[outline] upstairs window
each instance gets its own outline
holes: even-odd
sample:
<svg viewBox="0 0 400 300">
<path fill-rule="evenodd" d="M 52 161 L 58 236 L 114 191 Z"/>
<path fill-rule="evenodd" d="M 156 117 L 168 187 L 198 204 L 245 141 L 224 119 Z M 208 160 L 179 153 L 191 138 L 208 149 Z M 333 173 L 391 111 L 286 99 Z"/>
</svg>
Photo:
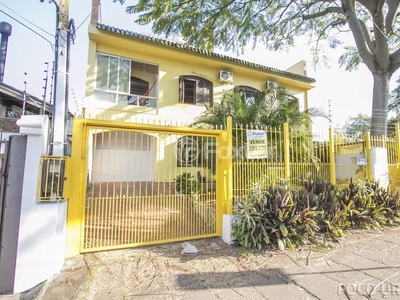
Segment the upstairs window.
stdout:
<svg viewBox="0 0 400 300">
<path fill-rule="evenodd" d="M 212 82 L 202 78 L 195 76 L 180 76 L 180 89 L 179 102 L 187 104 L 203 104 L 212 105 L 213 93 L 213 86 Z"/>
<path fill-rule="evenodd" d="M 137 106 L 157 107 L 157 89 L 158 67 L 154 65 L 144 63 L 99 53 L 97 56 L 97 67 L 96 80 L 95 97 L 97 101 L 104 101 L 114 103 Z"/>
<path fill-rule="evenodd" d="M 236 91 L 241 92 L 243 101 L 248 104 L 254 103 L 256 97 L 260 92 L 258 90 L 248 86 L 236 86 L 235 89 Z"/>
<path fill-rule="evenodd" d="M 294 96 L 290 95 L 289 99 L 288 100 L 290 104 L 291 105 L 295 106 L 297 111 L 300 111 L 299 100 L 299 99 Z"/>
</svg>

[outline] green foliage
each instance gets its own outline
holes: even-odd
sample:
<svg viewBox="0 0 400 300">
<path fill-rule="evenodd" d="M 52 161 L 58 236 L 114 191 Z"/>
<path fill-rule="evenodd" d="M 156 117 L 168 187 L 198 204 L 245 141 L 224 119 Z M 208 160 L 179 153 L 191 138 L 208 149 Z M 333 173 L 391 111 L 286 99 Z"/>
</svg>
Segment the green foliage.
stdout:
<svg viewBox="0 0 400 300">
<path fill-rule="evenodd" d="M 312 181 L 309 177 L 306 181 L 302 179 L 300 187 L 291 187 L 287 185 L 266 185 L 262 182 L 255 183 L 250 194 L 239 201 L 235 213 L 238 214 L 237 221 L 233 226 L 233 235 L 241 246 L 248 248 L 276 247 L 282 250 L 286 248 L 294 249 L 303 243 L 313 243 L 320 244 L 320 240 L 340 240 L 346 230 L 350 228 L 370 228 L 381 229 L 383 225 L 396 225 L 400 216 L 400 197 L 397 191 L 389 191 L 378 187 L 378 184 L 370 181 L 364 181 L 350 182 L 349 187 L 341 190 L 337 189 L 332 185 L 319 179 Z"/>
<path fill-rule="evenodd" d="M 211 128 L 226 127 L 226 117 L 231 115 L 233 127 L 248 126 L 253 126 L 275 128 L 281 128 L 286 121 L 291 126 L 298 126 L 311 124 L 311 117 L 328 117 L 322 110 L 317 108 L 313 108 L 300 112 L 296 104 L 293 100 L 295 99 L 285 87 L 279 86 L 277 89 L 260 92 L 250 101 L 246 102 L 243 98 L 241 92 L 225 93 L 220 103 L 214 103 L 214 106 L 206 106 L 206 111 L 196 118 L 192 125 L 196 127 Z"/>
<path fill-rule="evenodd" d="M 345 133 L 348 135 L 355 136 L 364 136 L 366 132 L 370 131 L 371 125 L 371 117 L 365 114 L 360 113 L 355 117 L 349 117 L 344 126 Z"/>
<path fill-rule="evenodd" d="M 313 182 L 309 176 L 307 181 L 302 180 L 301 184 L 308 193 L 308 205 L 315 206 L 317 210 L 323 213 L 317 217 L 316 221 L 320 228 L 320 233 L 324 235 L 327 239 L 338 240 L 343 236 L 344 230 L 349 228 L 350 223 L 347 219 L 346 211 L 342 209 L 341 204 L 342 192 L 335 189 L 335 188 L 331 183 L 317 179 Z"/>
<path fill-rule="evenodd" d="M 349 220 L 354 227 L 360 227 L 380 229 L 381 225 L 394 224 L 399 216 L 399 206 L 400 202 L 398 192 L 394 191 L 389 192 L 379 186 L 377 182 L 358 180 L 356 183 L 350 182 L 348 189 L 344 190 L 345 194 L 343 201 L 344 206 L 347 212 Z"/>
<path fill-rule="evenodd" d="M 397 117 L 392 117 L 388 120 L 387 131 L 388 133 L 388 137 L 394 138 L 396 135 L 396 124 L 399 124 L 400 122 L 400 115 L 395 116 Z"/>
<path fill-rule="evenodd" d="M 297 205 L 305 195 L 301 195 L 301 190 L 284 187 L 273 186 L 265 187 L 262 185 L 255 185 L 251 194 L 239 201 L 235 213 L 239 214 L 237 222 L 233 226 L 233 236 L 238 240 L 239 244 L 245 247 L 250 248 L 256 247 L 260 249 L 266 246 L 276 246 L 280 249 L 289 248 L 293 249 L 299 246 L 303 241 L 311 238 L 319 228 L 313 219 L 320 213 L 309 207 L 302 207 Z"/>
<path fill-rule="evenodd" d="M 198 181 L 194 180 L 194 176 L 189 172 L 184 172 L 180 175 L 176 176 L 174 180 L 175 182 L 175 191 L 180 194 L 185 195 L 189 195 L 194 194 L 200 191 L 200 184 Z"/>
<path fill-rule="evenodd" d="M 212 106 L 206 106 L 206 110 L 196 118 L 192 126 L 203 128 L 226 128 L 226 120 L 228 116 L 232 116 L 232 123 L 234 128 L 242 128 L 275 129 L 282 130 L 284 122 L 288 122 L 291 127 L 302 128 L 306 128 L 311 122 L 313 116 L 327 117 L 325 113 L 320 109 L 311 108 L 307 110 L 300 112 L 294 98 L 285 87 L 280 86 L 276 89 L 272 89 L 260 92 L 253 98 L 248 101 L 243 100 L 243 96 L 240 92 L 226 93 L 223 97 L 220 103 L 216 103 Z M 302 132 L 291 132 L 292 140 L 297 139 L 295 146 L 305 148 L 300 151 L 297 151 L 302 154 L 295 156 L 300 159 L 306 154 L 308 149 L 304 147 L 309 139 L 309 132 L 306 133 Z M 241 130 L 233 130 L 233 145 L 244 146 L 246 142 L 246 137 Z M 279 144 L 282 140 L 282 136 L 283 132 L 276 132 L 268 138 L 268 142 L 271 146 Z M 281 159 L 274 152 L 275 147 L 269 147 L 269 159 L 274 160 Z M 237 160 L 243 159 L 242 155 L 236 157 Z M 291 144 L 290 149 L 294 153 L 293 145 Z"/>
<path fill-rule="evenodd" d="M 397 117 L 400 117 L 400 78 L 398 78 L 396 82 L 397 83 L 397 87 L 392 91 L 391 92 L 389 96 L 389 103 L 388 107 L 389 111 L 390 111 L 395 113 Z"/>
<path fill-rule="evenodd" d="M 313 52 L 323 57 L 322 45 L 321 41 L 325 40 L 329 46 L 334 48 L 341 44 L 337 34 L 350 30 L 356 42 L 356 48 L 347 46 L 343 48 L 344 53 L 338 62 L 349 70 L 355 70 L 361 62 L 365 64 L 374 76 L 377 83 L 374 87 L 372 114 L 372 135 L 377 136 L 386 135 L 388 93 L 390 77 L 400 66 L 400 47 L 398 10 L 399 6 L 398 1 L 329 0 L 303 1 L 278 1 L 274 0 L 256 1 L 235 1 L 217 0 L 193 1 L 177 0 L 173 1 L 155 0 L 139 0 L 137 4 L 126 8 L 126 12 L 140 14 L 136 21 L 139 25 L 152 23 L 152 29 L 155 34 L 163 34 L 167 37 L 179 34 L 188 44 L 198 46 L 207 50 L 212 50 L 217 47 L 240 52 L 248 45 L 264 44 L 268 50 L 284 49 L 294 46 L 296 37 L 306 37 L 312 44 Z M 315 57 L 314 62 L 320 62 Z"/>
<path fill-rule="evenodd" d="M 352 71 L 357 70 L 359 66 L 362 62 L 362 60 L 360 56 L 356 47 L 352 46 L 346 46 L 343 48 L 347 51 L 346 52 L 340 56 L 338 62 L 340 66 L 341 67 L 345 66 L 346 71 Z"/>
</svg>

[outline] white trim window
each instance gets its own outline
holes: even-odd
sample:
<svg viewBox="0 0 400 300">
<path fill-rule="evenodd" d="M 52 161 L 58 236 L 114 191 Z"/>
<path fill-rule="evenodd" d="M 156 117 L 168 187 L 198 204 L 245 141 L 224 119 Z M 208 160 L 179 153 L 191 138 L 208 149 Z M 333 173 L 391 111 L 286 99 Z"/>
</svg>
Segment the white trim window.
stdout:
<svg viewBox="0 0 400 300">
<path fill-rule="evenodd" d="M 96 101 L 100 101 L 121 104 L 146 107 L 152 107 L 156 108 L 158 104 L 157 97 L 158 66 L 150 64 L 144 63 L 106 54 L 98 53 L 96 65 L 96 76 L 95 97 Z"/>
</svg>

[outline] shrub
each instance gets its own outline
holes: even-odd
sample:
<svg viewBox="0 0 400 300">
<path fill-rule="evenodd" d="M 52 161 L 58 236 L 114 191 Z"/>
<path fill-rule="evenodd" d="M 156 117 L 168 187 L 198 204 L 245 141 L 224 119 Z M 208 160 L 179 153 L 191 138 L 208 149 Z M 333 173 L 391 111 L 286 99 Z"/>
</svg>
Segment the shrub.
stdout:
<svg viewBox="0 0 400 300">
<path fill-rule="evenodd" d="M 251 194 L 239 200 L 235 212 L 239 214 L 237 221 L 233 226 L 233 235 L 238 241 L 240 245 L 250 248 L 254 247 L 261 248 L 267 246 L 277 246 L 281 249 L 298 247 L 300 243 L 314 235 L 319 228 L 314 220 L 315 216 L 319 214 L 315 209 L 308 207 L 303 208 L 299 210 L 297 206 L 300 198 L 304 197 L 299 189 L 275 186 L 271 186 L 264 188 L 262 184 L 255 184 Z"/>
<path fill-rule="evenodd" d="M 180 194 L 184 195 L 188 195 L 196 193 L 200 190 L 200 183 L 194 180 L 193 181 L 194 177 L 190 172 L 184 172 L 180 175 L 179 175 L 174 178 L 175 184 L 175 191 Z"/>
<path fill-rule="evenodd" d="M 292 187 L 286 184 L 278 185 L 259 182 L 254 183 L 250 193 L 238 201 L 237 207 L 234 212 L 238 215 L 236 223 L 232 225 L 233 233 L 239 244 L 247 248 L 277 247 L 282 250 L 286 248 L 295 248 L 304 243 L 319 243 L 317 238 L 321 235 L 326 239 L 339 240 L 348 228 L 371 228 L 380 229 L 383 224 L 395 225 L 400 215 L 400 197 L 397 191 L 390 192 L 378 186 L 378 184 L 371 181 L 350 181 L 349 187 L 341 190 L 337 189 L 331 184 L 318 179 L 313 181 L 309 177 L 307 181 L 301 180 L 301 187 Z"/>
</svg>

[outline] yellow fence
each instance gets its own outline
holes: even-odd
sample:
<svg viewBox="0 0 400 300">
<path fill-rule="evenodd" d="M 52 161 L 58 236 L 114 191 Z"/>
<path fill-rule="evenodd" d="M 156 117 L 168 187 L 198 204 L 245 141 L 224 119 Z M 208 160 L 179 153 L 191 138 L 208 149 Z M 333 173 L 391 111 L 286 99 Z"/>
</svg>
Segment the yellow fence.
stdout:
<svg viewBox="0 0 400 300">
<path fill-rule="evenodd" d="M 231 213 L 236 199 L 247 194 L 257 182 L 264 181 L 274 182 L 279 181 L 297 184 L 308 177 L 328 180 L 335 184 L 346 185 L 353 177 L 371 177 L 372 171 L 370 152 L 372 146 L 387 148 L 390 180 L 391 187 L 399 187 L 399 138 L 371 137 L 368 132 L 365 136 L 335 136 L 331 128 L 325 136 L 312 134 L 308 131 L 289 127 L 286 123 L 283 128 L 232 127 L 232 119 L 228 117 L 226 129 L 197 129 L 189 127 L 75 119 L 74 123 L 72 155 L 70 165 L 71 174 L 68 219 L 68 239 L 67 256 L 73 256 L 83 252 L 112 249 L 222 235 L 222 213 Z"/>
<path fill-rule="evenodd" d="M 371 147 L 378 147 L 387 149 L 390 188 L 400 187 L 399 173 L 399 137 L 394 138 L 376 137 L 371 137 L 369 133 L 359 136 L 335 135 L 332 129 L 325 135 L 312 134 L 308 131 L 291 128 L 287 124 L 282 128 L 277 129 L 253 127 L 240 127 L 231 129 L 234 144 L 233 155 L 233 194 L 234 198 L 240 197 L 249 192 L 254 184 L 261 181 L 267 182 L 285 181 L 292 184 L 298 184 L 304 179 L 309 177 L 313 179 L 318 178 L 329 181 L 340 186 L 347 186 L 351 178 L 372 178 Z M 247 153 L 249 142 L 246 137 L 248 131 L 264 130 L 266 139 L 266 148 L 265 157 L 259 158 L 251 158 Z"/>
<path fill-rule="evenodd" d="M 231 211 L 231 197 L 225 185 L 231 181 L 227 177 L 230 173 L 225 163 L 217 159 L 217 147 L 227 147 L 227 136 L 223 130 L 207 130 L 176 126 L 123 123 L 92 120 L 74 120 L 74 143 L 72 149 L 72 167 L 74 172 L 68 215 L 68 255 L 85 252 L 120 248 L 184 240 L 221 235 L 222 229 L 222 214 Z"/>
</svg>

